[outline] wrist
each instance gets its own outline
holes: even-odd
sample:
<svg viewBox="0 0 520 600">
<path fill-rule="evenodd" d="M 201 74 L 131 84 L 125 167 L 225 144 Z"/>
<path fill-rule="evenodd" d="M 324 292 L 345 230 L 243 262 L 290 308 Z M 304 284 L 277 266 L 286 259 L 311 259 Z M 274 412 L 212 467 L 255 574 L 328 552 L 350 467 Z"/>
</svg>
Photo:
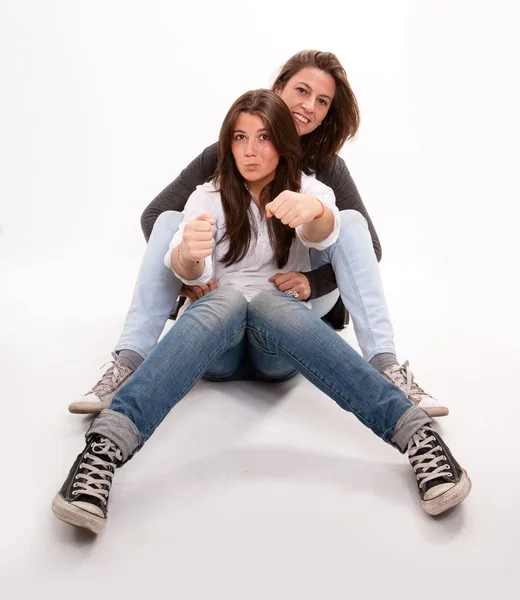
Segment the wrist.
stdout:
<svg viewBox="0 0 520 600">
<path fill-rule="evenodd" d="M 319 199 L 315 198 L 318 203 L 320 204 L 321 208 L 321 210 L 319 214 L 315 216 L 313 220 L 318 220 L 322 218 L 325 212 L 325 206 Z"/>
<path fill-rule="evenodd" d="M 192 270 L 197 268 L 200 263 L 200 260 L 190 258 L 185 256 L 185 251 L 181 250 L 182 243 L 177 248 L 177 259 L 179 264 L 183 269 L 188 270 Z"/>
</svg>

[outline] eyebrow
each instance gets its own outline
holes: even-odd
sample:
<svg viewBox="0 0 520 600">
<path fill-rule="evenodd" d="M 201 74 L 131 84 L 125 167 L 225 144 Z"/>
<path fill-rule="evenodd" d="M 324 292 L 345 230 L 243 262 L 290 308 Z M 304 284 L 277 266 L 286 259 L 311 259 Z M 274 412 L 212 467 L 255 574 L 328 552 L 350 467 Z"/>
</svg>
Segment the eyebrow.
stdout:
<svg viewBox="0 0 520 600">
<path fill-rule="evenodd" d="M 312 90 L 311 86 L 304 82 L 297 82 L 297 85 L 302 85 L 312 91 Z M 332 102 L 332 98 L 328 95 L 326 94 L 321 94 L 318 96 L 330 99 L 328 100 Z"/>
<path fill-rule="evenodd" d="M 265 128 L 263 128 L 258 130 L 255 132 L 258 133 L 268 132 L 269 131 Z M 243 130 L 239 129 L 235 129 L 234 131 L 233 129 L 233 133 L 247 133 Z"/>
</svg>

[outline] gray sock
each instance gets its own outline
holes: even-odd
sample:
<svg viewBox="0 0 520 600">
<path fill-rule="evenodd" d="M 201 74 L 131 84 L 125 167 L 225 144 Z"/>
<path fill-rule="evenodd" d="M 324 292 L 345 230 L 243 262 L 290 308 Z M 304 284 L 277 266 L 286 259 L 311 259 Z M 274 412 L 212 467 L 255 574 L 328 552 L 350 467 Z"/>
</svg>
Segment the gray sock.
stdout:
<svg viewBox="0 0 520 600">
<path fill-rule="evenodd" d="M 380 353 L 372 358 L 369 362 L 369 364 L 381 373 L 385 370 L 395 365 L 399 365 L 397 358 L 394 354 L 390 353 Z"/>
<path fill-rule="evenodd" d="M 135 371 L 144 360 L 143 357 L 136 352 L 131 350 L 124 349 L 117 352 L 120 362 L 125 366 L 130 368 Z"/>
</svg>

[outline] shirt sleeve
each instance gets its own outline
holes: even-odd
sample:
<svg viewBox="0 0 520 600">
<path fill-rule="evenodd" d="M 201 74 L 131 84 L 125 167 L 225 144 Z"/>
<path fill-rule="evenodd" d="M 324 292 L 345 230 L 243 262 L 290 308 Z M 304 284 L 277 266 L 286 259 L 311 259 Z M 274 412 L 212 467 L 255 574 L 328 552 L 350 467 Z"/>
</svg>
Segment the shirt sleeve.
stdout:
<svg viewBox="0 0 520 600">
<path fill-rule="evenodd" d="M 213 261 L 211 256 L 205 257 L 205 267 L 203 273 L 199 278 L 190 280 L 182 278 L 172 267 L 171 258 L 172 252 L 182 243 L 184 229 L 186 224 L 205 212 L 211 212 L 216 219 L 214 212 L 214 204 L 212 196 L 213 192 L 205 188 L 205 186 L 198 186 L 196 190 L 191 194 L 184 208 L 183 215 L 183 219 L 178 230 L 173 237 L 171 241 L 167 252 L 164 258 L 164 262 L 167 267 L 173 271 L 177 278 L 187 285 L 193 285 L 206 284 L 211 278 L 213 274 Z M 214 240 L 216 236 L 216 225 L 211 229 Z"/>
<path fill-rule="evenodd" d="M 327 186 L 313 177 L 302 175 L 302 193 L 316 197 L 324 206 L 332 211 L 334 218 L 334 226 L 332 232 L 325 238 L 318 242 L 314 242 L 307 239 L 302 232 L 303 225 L 296 227 L 296 234 L 303 245 L 320 251 L 325 249 L 332 245 L 338 239 L 340 225 L 339 212 L 334 193 L 331 188 Z"/>
<path fill-rule="evenodd" d="M 169 210 L 179 212 L 183 211 L 187 201 L 198 185 L 201 185 L 208 181 L 215 172 L 217 165 L 217 143 L 208 147 L 187 166 L 174 181 L 169 184 L 147 207 L 144 211 L 141 217 L 141 227 L 147 241 L 149 238 L 156 220 L 161 213 Z"/>
</svg>

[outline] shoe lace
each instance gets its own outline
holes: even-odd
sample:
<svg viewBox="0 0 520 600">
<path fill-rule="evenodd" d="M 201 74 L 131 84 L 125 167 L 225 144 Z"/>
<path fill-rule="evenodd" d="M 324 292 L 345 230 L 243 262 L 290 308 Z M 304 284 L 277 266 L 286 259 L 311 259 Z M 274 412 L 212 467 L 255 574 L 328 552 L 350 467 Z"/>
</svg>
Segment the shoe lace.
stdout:
<svg viewBox="0 0 520 600">
<path fill-rule="evenodd" d="M 122 365 L 119 360 L 116 354 L 112 353 L 114 360 L 106 363 L 102 366 L 103 370 L 107 365 L 111 365 L 107 368 L 102 377 L 88 393 L 89 394 L 116 388 L 120 383 L 128 374 L 130 370 L 129 368 Z"/>
<path fill-rule="evenodd" d="M 421 489 L 429 481 L 445 476 L 452 477 L 451 473 L 445 472 L 450 470 L 450 466 L 445 455 L 443 455 L 443 451 L 431 429 L 425 427 L 418 430 L 409 441 L 407 450 L 410 462 L 413 468 Z"/>
<path fill-rule="evenodd" d="M 407 397 L 414 396 L 412 397 L 426 396 L 430 396 L 415 382 L 414 377 L 409 365 L 409 361 L 407 360 L 401 365 L 391 369 L 390 373 L 396 385 L 405 393 Z"/>
<path fill-rule="evenodd" d="M 89 452 L 85 454 L 85 462 L 80 463 L 80 469 L 84 469 L 85 472 L 76 474 L 73 495 L 88 495 L 97 498 L 106 504 L 114 473 L 114 467 L 116 463 L 122 461 L 122 454 L 119 448 L 112 442 L 106 438 L 100 438 L 99 441 L 93 443 L 91 447 L 92 453 Z M 102 457 L 108 457 L 108 460 Z"/>
</svg>

